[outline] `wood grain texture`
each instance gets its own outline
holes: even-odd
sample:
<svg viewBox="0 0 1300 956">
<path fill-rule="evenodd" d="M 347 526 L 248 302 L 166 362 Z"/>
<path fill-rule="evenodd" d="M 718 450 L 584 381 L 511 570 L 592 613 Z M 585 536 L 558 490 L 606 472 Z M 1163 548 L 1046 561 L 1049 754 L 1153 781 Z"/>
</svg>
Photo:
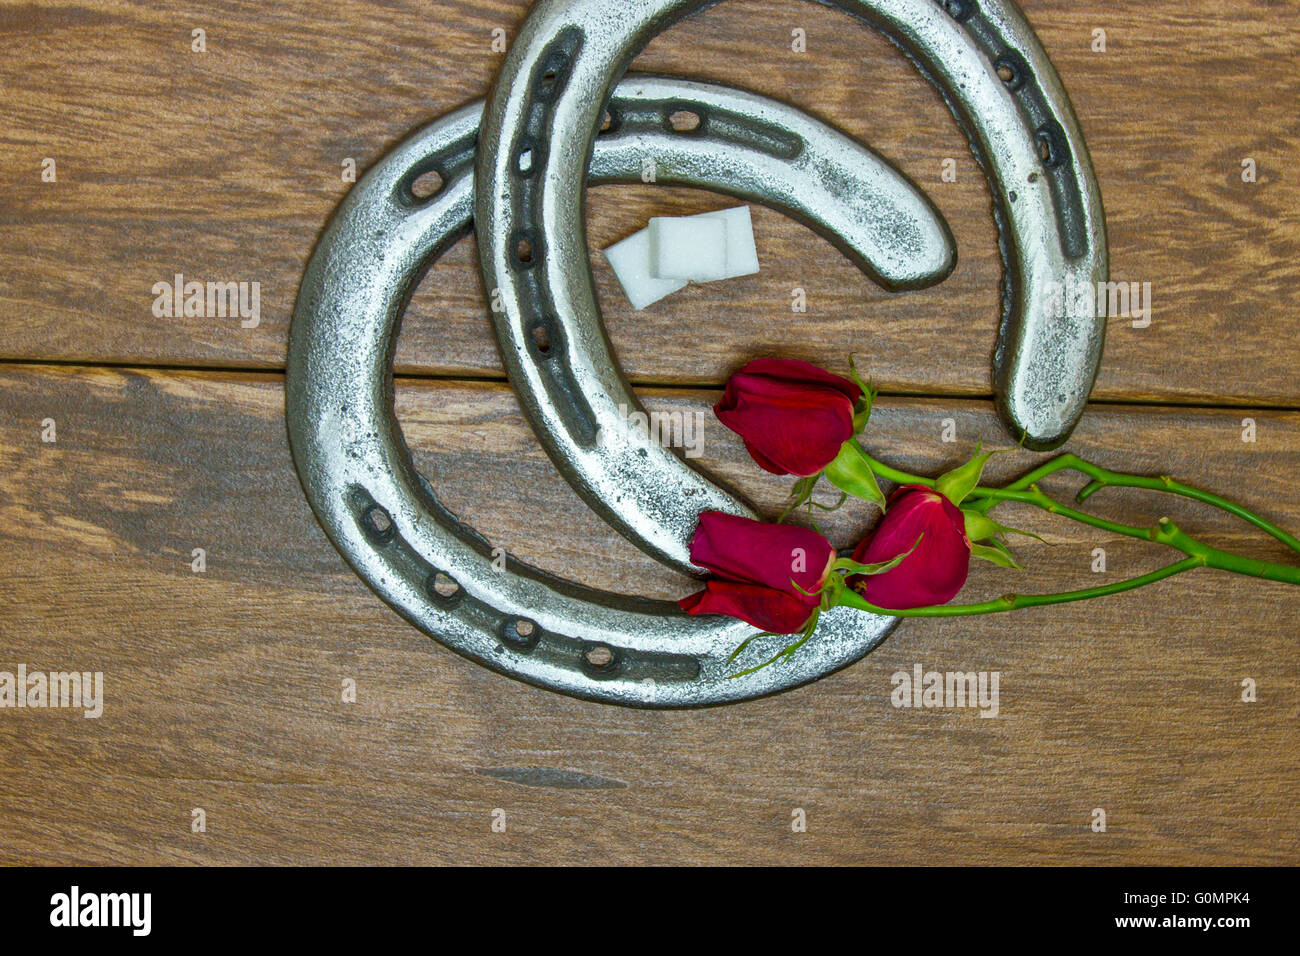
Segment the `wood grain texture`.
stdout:
<svg viewBox="0 0 1300 956">
<path fill-rule="evenodd" d="M 1287 589 L 1205 571 L 1103 602 L 958 622 L 906 622 L 875 655 L 811 687 L 747 705 L 687 713 L 638 712 L 575 701 L 515 683 L 459 658 L 406 625 L 350 572 L 314 523 L 285 449 L 281 378 L 264 374 L 0 367 L 0 666 L 104 671 L 107 702 L 98 721 L 59 710 L 0 711 L 0 862 L 589 863 L 1300 863 L 1300 757 L 1296 754 L 1299 606 Z M 527 430 L 511 391 L 493 383 L 402 381 L 398 411 L 420 467 L 454 510 L 517 555 L 593 586 L 674 597 L 689 588 L 599 523 L 559 478 Z M 1241 442 L 1241 413 L 1114 406 L 1091 410 L 1071 447 L 1106 464 L 1172 472 L 1235 497 L 1292 528 L 1300 524 L 1300 413 L 1257 412 L 1258 443 Z M 905 466 L 935 470 L 960 460 L 980 437 L 997 444 L 1000 429 L 987 403 L 962 399 L 885 399 L 872 424 L 872 446 Z M 1047 539 L 1016 544 L 1039 589 L 1094 583 L 1154 567 L 1160 556 L 1139 544 L 1030 514 L 1009 513 Z M 891 675 L 921 662 L 927 669 L 1000 671 L 1001 715 L 983 720 L 972 710 L 906 710 L 890 706 Z M 1108 516 L 1138 522 L 1164 510 L 1214 544 L 1283 559 L 1267 539 L 1202 507 L 1121 493 L 1094 503 Z M 732 435 L 710 420 L 703 464 L 769 509 L 779 502 L 786 483 L 757 473 Z M 705 412 L 716 392 L 649 391 L 650 407 Z M 823 525 L 838 542 L 852 541 L 870 519 L 863 509 L 842 509 Z M 973 581 L 971 594 L 1006 591 L 1009 573 L 990 568 Z M 996 461 L 1004 475 L 1037 460 L 1019 452 Z M 1239 701 L 1244 677 L 1259 682 L 1259 703 Z M 1108 550 L 1108 574 L 1090 572 L 1094 547 Z M 1095 807 L 1109 813 L 1107 834 L 1087 828 Z M 207 573 L 190 572 L 192 548 L 207 549 Z M 206 809 L 207 833 L 191 833 L 190 810 Z M 792 809 L 808 812 L 808 833 L 791 833 Z M 341 703 L 341 682 L 356 679 L 358 703 Z M 57 443 L 40 442 L 43 419 L 56 419 Z M 945 418 L 957 424 L 958 444 L 939 440 Z M 507 812 L 506 833 L 490 831 L 495 808 Z"/>
<path fill-rule="evenodd" d="M 513 32 L 527 9 L 523 0 L 268 5 L 249 0 L 197 7 L 173 0 L 145 3 L 42 0 L 2 8 L 0 254 L 5 358 L 276 369 L 283 366 L 287 325 L 302 268 L 322 225 L 347 188 L 339 165 L 350 156 L 363 170 L 417 125 L 486 93 L 501 59 L 491 48 L 493 28 Z M 1300 407 L 1300 349 L 1291 318 L 1300 302 L 1300 117 L 1300 2 L 1269 0 L 1191 5 L 1179 0 L 1025 0 L 1024 6 L 1071 93 L 1091 149 L 1108 212 L 1114 278 L 1152 284 L 1152 327 L 1112 321 L 1098 398 Z M 1000 268 L 987 188 L 942 100 L 883 38 L 820 5 L 731 0 L 671 30 L 637 58 L 636 68 L 730 82 L 801 105 L 873 145 L 925 187 L 951 224 L 961 252 L 957 272 L 938 288 L 905 295 L 883 294 L 804 228 L 761 210 L 756 219 L 764 271 L 757 277 L 689 290 L 641 314 L 630 311 L 598 254 L 593 259 L 613 341 L 629 377 L 640 383 L 709 385 L 755 353 L 814 358 L 857 351 L 884 386 L 897 391 L 989 396 Z M 495 347 L 487 332 L 473 245 L 467 240 L 434 269 L 415 299 L 398 361 L 402 371 L 477 377 L 499 376 Z M 193 279 L 259 281 L 262 291 L 262 324 L 247 331 L 231 320 L 154 318 L 150 287 L 180 272 Z M 717 197 L 647 186 L 595 190 L 589 200 L 590 245 L 601 248 L 642 226 L 649 216 L 717 208 Z M 809 294 L 808 315 L 790 316 L 790 294 L 798 286 Z M 207 53 L 190 52 L 193 28 L 206 30 Z M 807 31 L 808 53 L 790 50 L 794 28 Z M 958 182 L 939 180 L 947 156 L 957 160 Z M 57 183 L 40 179 L 46 156 L 57 160 Z M 1245 157 L 1258 164 L 1258 182 L 1241 181 Z M 1106 53 L 1091 49 L 1096 29 L 1106 30 Z M 720 330 L 703 340 L 695 333 L 706 322 Z"/>
</svg>

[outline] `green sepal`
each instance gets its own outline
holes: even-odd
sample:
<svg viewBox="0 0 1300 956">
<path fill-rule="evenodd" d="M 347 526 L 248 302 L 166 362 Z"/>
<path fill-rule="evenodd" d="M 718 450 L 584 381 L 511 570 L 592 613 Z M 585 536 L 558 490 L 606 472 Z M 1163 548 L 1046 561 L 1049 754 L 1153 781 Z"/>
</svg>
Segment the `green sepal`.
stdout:
<svg viewBox="0 0 1300 956">
<path fill-rule="evenodd" d="M 978 486 L 987 463 L 997 452 L 981 454 L 978 445 L 975 456 L 965 464 L 941 476 L 935 483 L 935 489 L 955 505 L 959 506 Z"/>
<path fill-rule="evenodd" d="M 825 610 L 837 605 L 839 597 L 845 587 L 844 578 L 838 574 L 830 573 L 823 589 L 820 593 L 820 610 Z"/>
<path fill-rule="evenodd" d="M 729 666 L 752 642 L 761 638 L 776 636 L 771 632 L 759 632 L 746 639 L 739 645 L 735 649 L 727 660 Z"/>
<path fill-rule="evenodd" d="M 1002 525 L 981 512 L 971 509 L 961 509 L 965 522 L 965 531 L 968 539 L 972 542 L 980 542 L 998 535 L 1013 534 L 1031 537 L 1041 541 L 1043 540 L 1039 535 Z"/>
<path fill-rule="evenodd" d="M 736 679 L 756 673 L 772 665 L 789 659 L 812 638 L 816 630 L 821 611 L 819 608 L 813 612 L 800 634 L 800 639 L 788 645 L 772 657 L 757 666 L 729 675 L 727 679 Z M 761 637 L 776 636 L 767 631 L 752 636 L 742 643 L 733 653 L 729 659 L 728 663 L 732 663 L 751 642 Z"/>
<path fill-rule="evenodd" d="M 853 421 L 853 430 L 855 435 L 860 434 L 865 428 L 869 421 L 875 398 L 878 394 L 873 382 L 864 382 L 857 370 L 853 356 L 849 355 L 849 364 L 851 377 L 861 390 L 862 394 L 855 405 L 855 411 Z"/>
<path fill-rule="evenodd" d="M 813 591 L 808 591 L 804 589 L 792 578 L 790 580 L 790 584 L 793 590 L 806 597 L 819 597 L 823 590 Z"/>
<path fill-rule="evenodd" d="M 972 557 L 983 559 L 1001 567 L 1016 570 L 1025 570 L 1025 566 L 1021 565 L 1007 547 L 1000 541 L 993 539 L 989 545 L 973 543 L 971 547 Z"/>
<path fill-rule="evenodd" d="M 840 490 L 852 496 L 870 501 L 880 507 L 882 511 L 886 509 L 886 499 L 878 484 L 875 474 L 856 442 L 851 440 L 844 443 L 836 459 L 827 466 L 824 472 L 827 479 Z"/>
<path fill-rule="evenodd" d="M 923 534 L 909 550 L 887 561 L 870 564 L 862 564 L 847 558 L 838 559 L 833 563 L 831 568 L 832 572 L 841 572 L 851 576 L 863 575 L 872 576 L 886 573 L 897 567 L 913 553 L 922 540 Z"/>
<path fill-rule="evenodd" d="M 819 474 L 798 479 L 792 488 L 787 506 L 777 520 L 778 524 L 784 523 L 787 517 L 799 507 L 810 500 L 814 492 L 817 483 L 821 476 Z"/>
</svg>

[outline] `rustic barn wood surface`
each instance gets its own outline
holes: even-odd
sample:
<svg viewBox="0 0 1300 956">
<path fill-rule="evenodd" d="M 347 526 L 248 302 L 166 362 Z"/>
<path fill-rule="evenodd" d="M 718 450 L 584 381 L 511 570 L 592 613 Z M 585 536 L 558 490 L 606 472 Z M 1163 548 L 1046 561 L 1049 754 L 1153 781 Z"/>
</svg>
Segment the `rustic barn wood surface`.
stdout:
<svg viewBox="0 0 1300 956">
<path fill-rule="evenodd" d="M 345 190 L 348 160 L 362 171 L 414 127 L 487 92 L 501 60 L 492 31 L 513 35 L 528 6 L 523 2 L 37 2 L 0 7 L 0 218 L 0 671 L 103 671 L 104 712 L 0 709 L 0 863 L 1299 863 L 1300 603 L 1287 587 L 1201 571 L 1107 601 L 952 622 L 906 622 L 864 662 L 804 689 L 746 705 L 686 713 L 639 712 L 580 702 L 524 686 L 465 661 L 406 625 L 346 567 L 312 517 L 291 464 L 285 436 L 282 369 L 296 285 L 320 229 Z M 1177 477 L 1232 496 L 1293 530 L 1300 526 L 1300 178 L 1300 2 L 1025 1 L 1023 5 L 1068 87 L 1089 143 L 1108 212 L 1114 278 L 1151 285 L 1151 322 L 1113 319 L 1095 401 L 1069 447 L 1108 466 Z M 653 41 L 635 68 L 735 83 L 798 104 L 872 144 L 926 189 L 951 224 L 961 255 L 955 275 L 935 289 L 895 296 L 881 292 L 804 227 L 757 209 L 761 275 L 686 290 L 641 313 L 631 312 L 600 255 L 592 255 L 611 339 L 649 408 L 707 412 L 728 372 L 757 355 L 805 358 L 843 371 L 850 351 L 884 389 L 869 444 L 905 468 L 937 470 L 1008 440 L 991 408 L 999 267 L 988 189 L 940 98 L 880 36 L 820 5 L 729 0 Z M 524 423 L 486 324 L 472 238 L 432 269 L 413 299 L 398 351 L 398 412 L 418 463 L 451 508 L 513 554 L 588 585 L 671 598 L 691 588 L 602 525 L 557 475 Z M 978 569 L 969 596 L 1087 586 L 1153 569 L 1165 556 L 1130 540 L 1014 509 L 1008 516 L 1044 536 L 1014 543 L 1030 572 Z M 603 248 L 656 216 L 718 208 L 717 196 L 646 185 L 595 189 L 588 199 L 590 245 Z M 1212 544 L 1287 561 L 1280 545 L 1206 507 L 1124 491 L 1095 498 L 1098 511 L 1137 524 L 1165 512 Z M 1000 672 L 1000 710 L 894 708 L 891 675 L 923 669 Z M 260 319 L 154 316 L 152 286 L 179 273 L 192 280 L 260 282 Z M 772 511 L 789 483 L 757 472 L 734 437 L 709 417 L 702 464 Z M 826 517 L 822 528 L 845 544 L 870 523 L 869 510 L 849 507 Z M 1041 458 L 1016 451 L 993 466 L 1007 478 Z M 806 290 L 807 313 L 791 313 L 793 289 Z"/>
</svg>

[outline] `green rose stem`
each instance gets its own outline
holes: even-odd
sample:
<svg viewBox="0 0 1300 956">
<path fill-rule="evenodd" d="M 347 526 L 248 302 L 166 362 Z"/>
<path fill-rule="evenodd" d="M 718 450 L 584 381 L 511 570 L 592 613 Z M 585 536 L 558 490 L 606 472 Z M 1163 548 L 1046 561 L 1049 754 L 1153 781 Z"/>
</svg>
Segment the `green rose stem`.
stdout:
<svg viewBox="0 0 1300 956">
<path fill-rule="evenodd" d="M 1268 521 L 1232 501 L 1174 480 L 1166 476 L 1158 477 L 1139 476 L 1111 471 L 1093 464 L 1068 452 L 1047 463 L 1008 486 L 1006 490 L 1021 490 L 1029 487 L 1058 471 L 1075 470 L 1093 479 L 1075 498 L 1080 505 L 1095 493 L 1107 487 L 1128 487 L 1172 493 L 1215 506 L 1248 522 L 1300 554 L 1300 540 Z M 986 514 L 997 502 L 989 501 L 971 505 Z"/>
<path fill-rule="evenodd" d="M 1108 487 L 1128 487 L 1172 493 L 1215 506 L 1248 522 L 1300 554 L 1300 540 L 1263 518 L 1227 499 L 1165 477 L 1146 477 L 1110 471 L 1070 453 L 1054 459 L 1009 485 L 1001 491 L 1018 491 L 1026 489 L 1058 471 L 1075 470 L 1093 479 L 1075 498 L 1081 504 L 1098 491 Z M 862 456 L 876 474 L 885 479 L 900 484 L 918 484 L 934 488 L 935 480 L 906 473 L 877 461 L 859 447 Z M 986 513 L 999 503 L 995 489 L 976 488 L 971 497 L 987 499 L 971 503 L 968 507 Z"/>
<path fill-rule="evenodd" d="M 1244 519 L 1300 553 L 1300 541 L 1236 503 L 1166 478 L 1148 478 L 1109 471 L 1068 453 L 1036 469 L 1004 489 L 976 488 L 970 496 L 979 500 L 968 506 L 983 513 L 1006 501 L 1019 501 L 1113 533 L 1172 546 L 1188 555 L 1188 559 L 1149 575 L 1105 587 L 1060 595 L 1016 596 L 1014 600 L 1022 603 L 1008 604 L 1006 599 L 975 605 L 917 609 L 922 612 L 988 613 L 1041 604 L 1062 603 L 1130 590 L 1196 567 L 1209 567 L 1264 579 L 1300 585 L 1300 567 L 1277 564 L 1239 556 L 1210 547 L 1184 533 L 1165 517 L 1156 529 L 1146 529 L 1110 521 L 1062 505 L 1039 489 L 1035 483 L 1059 470 L 1076 470 L 1093 480 L 1079 495 L 1079 501 L 1108 486 L 1134 487 L 1173 493 L 1211 504 Z M 937 481 L 903 472 L 873 459 L 859 447 L 863 458 L 877 475 L 895 483 L 934 487 Z"/>
<path fill-rule="evenodd" d="M 1144 575 L 1107 585 L 1075 591 L 1036 595 L 1009 595 L 977 604 L 936 606 L 904 610 L 884 609 L 870 603 L 848 587 L 839 595 L 838 604 L 877 614 L 902 617 L 950 617 L 1000 613 L 1024 608 L 1068 603 L 1117 594 L 1136 589 L 1197 568 L 1209 567 L 1264 579 L 1300 585 L 1300 568 L 1264 562 L 1231 554 L 1207 546 L 1182 532 L 1168 518 L 1161 518 L 1157 529 L 1150 532 L 1111 523 L 1097 525 L 1127 529 L 1121 533 L 1168 545 L 1189 555 L 1180 561 Z"/>
<path fill-rule="evenodd" d="M 924 617 L 928 618 L 969 616 L 1005 612 L 1025 608 L 1067 603 L 1112 595 L 1142 587 L 1204 565 L 1199 558 L 1188 558 L 1145 575 L 1098 587 L 1062 593 L 1037 595 L 1006 595 L 996 599 L 975 604 L 934 606 L 903 610 L 886 609 L 871 604 L 849 588 L 845 589 L 839 598 L 839 605 L 881 615 L 904 617 Z"/>
</svg>

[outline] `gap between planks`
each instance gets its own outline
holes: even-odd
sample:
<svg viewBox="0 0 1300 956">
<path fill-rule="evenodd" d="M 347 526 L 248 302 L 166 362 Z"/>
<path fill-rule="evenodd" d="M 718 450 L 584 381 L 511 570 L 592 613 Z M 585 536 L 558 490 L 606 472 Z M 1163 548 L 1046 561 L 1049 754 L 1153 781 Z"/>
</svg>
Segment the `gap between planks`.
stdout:
<svg viewBox="0 0 1300 956">
<path fill-rule="evenodd" d="M 0 358 L 0 370 L 26 368 L 37 370 L 62 370 L 70 372 L 104 370 L 115 371 L 284 378 L 284 367 L 218 365 L 208 366 L 181 364 L 10 358 Z M 1089 406 L 1116 408 L 1126 407 L 1215 412 L 1242 410 L 1269 412 L 1291 412 L 1300 410 L 1300 401 L 1289 404 L 1254 403 L 1243 400 L 1223 402 L 1158 399 L 1140 396 L 1128 397 L 1109 396 L 1089 399 Z M 503 374 L 468 375 L 461 373 L 407 373 L 394 373 L 394 381 L 408 385 L 428 383 L 508 385 L 510 380 Z M 930 391 L 881 388 L 878 393 L 880 397 L 896 399 L 945 399 L 979 402 L 994 402 L 995 394 L 987 392 L 936 389 Z M 726 383 L 702 383 L 694 384 L 633 378 L 630 382 L 634 388 L 666 392 L 721 391 Z"/>
</svg>

